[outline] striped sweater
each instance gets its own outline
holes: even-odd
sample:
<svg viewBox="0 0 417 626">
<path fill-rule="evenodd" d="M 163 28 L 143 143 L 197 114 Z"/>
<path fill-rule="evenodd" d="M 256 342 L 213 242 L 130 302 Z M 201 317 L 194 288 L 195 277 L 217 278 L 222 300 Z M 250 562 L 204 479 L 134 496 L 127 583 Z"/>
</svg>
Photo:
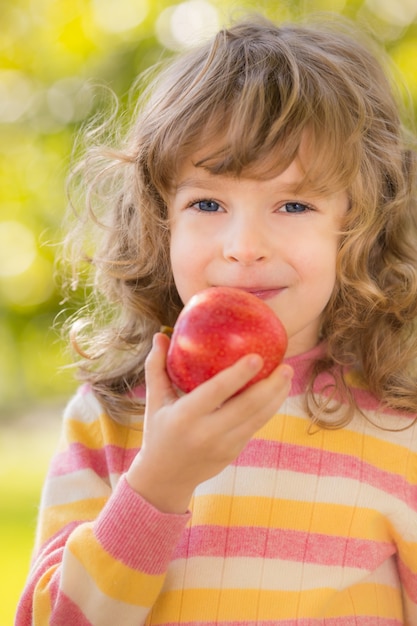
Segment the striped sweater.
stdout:
<svg viewBox="0 0 417 626">
<path fill-rule="evenodd" d="M 234 463 L 214 478 L 198 486 L 186 515 L 161 514 L 129 487 L 124 475 L 141 444 L 141 424 L 129 427 L 116 424 L 105 413 L 88 387 L 81 388 L 66 409 L 61 445 L 53 459 L 43 492 L 32 568 L 18 608 L 16 626 L 66 625 L 123 626 L 188 624 L 206 626 L 382 626 L 417 625 L 417 428 L 409 417 L 379 412 L 377 402 L 350 374 L 346 377 L 368 421 L 359 413 L 346 428 L 335 430 L 311 429 L 302 404 L 308 366 L 317 351 L 289 359 L 295 370 L 291 395 L 275 416 L 256 434 Z M 329 378 L 322 375 L 317 388 L 324 388 Z"/>
</svg>

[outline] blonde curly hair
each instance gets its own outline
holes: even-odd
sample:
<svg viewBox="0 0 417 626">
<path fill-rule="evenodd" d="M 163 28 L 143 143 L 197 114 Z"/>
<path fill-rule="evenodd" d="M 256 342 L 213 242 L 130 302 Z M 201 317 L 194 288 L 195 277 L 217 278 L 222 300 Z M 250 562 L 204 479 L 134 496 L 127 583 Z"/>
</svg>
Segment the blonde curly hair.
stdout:
<svg viewBox="0 0 417 626">
<path fill-rule="evenodd" d="M 413 413 L 417 411 L 417 388 L 414 367 L 417 350 L 415 323 L 417 315 L 417 248 L 416 149 L 400 118 L 399 107 L 384 67 L 368 44 L 362 43 L 347 24 L 291 24 L 279 26 L 262 17 L 252 17 L 222 30 L 209 41 L 169 62 L 140 95 L 132 124 L 123 138 L 108 145 L 99 142 L 91 146 L 71 176 L 72 204 L 77 205 L 75 189 L 84 189 L 85 201 L 69 237 L 74 258 L 74 276 L 83 278 L 89 292 L 89 303 L 79 312 L 72 336 L 80 356 L 80 377 L 88 381 L 110 414 L 122 421 L 144 409 L 131 390 L 144 382 L 144 364 L 154 333 L 163 325 L 173 325 L 182 307 L 170 269 L 167 197 L 175 181 L 177 165 L 197 150 L 214 143 L 218 147 L 198 164 L 214 173 L 268 177 L 285 169 L 297 157 L 302 137 L 308 132 L 315 158 L 306 171 L 306 178 L 318 193 L 347 189 L 350 205 L 343 225 L 337 261 L 337 278 L 334 292 L 323 314 L 322 335 L 327 344 L 327 356 L 314 364 L 308 402 L 311 417 L 323 424 L 330 405 L 319 405 L 313 390 L 314 379 L 325 370 L 340 372 L 346 367 L 358 367 L 371 391 L 388 407 Z M 349 420 L 355 407 L 342 375 L 335 374 L 335 385 L 347 402 L 346 414 L 337 427 Z"/>
</svg>

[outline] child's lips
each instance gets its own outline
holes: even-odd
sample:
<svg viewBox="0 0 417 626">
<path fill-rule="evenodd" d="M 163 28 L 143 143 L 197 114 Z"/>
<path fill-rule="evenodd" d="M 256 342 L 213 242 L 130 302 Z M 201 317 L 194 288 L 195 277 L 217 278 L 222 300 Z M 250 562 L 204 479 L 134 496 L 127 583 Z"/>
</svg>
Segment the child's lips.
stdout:
<svg viewBox="0 0 417 626">
<path fill-rule="evenodd" d="M 235 288 L 240 289 L 247 292 L 252 294 L 260 299 L 265 300 L 271 299 L 281 293 L 285 289 L 282 287 L 245 287 L 236 285 Z"/>
<path fill-rule="evenodd" d="M 271 288 L 265 289 L 262 288 L 258 289 L 250 289 L 245 291 L 248 291 L 257 297 L 263 300 L 267 300 L 272 298 L 274 297 L 283 291 L 283 288 Z"/>
</svg>

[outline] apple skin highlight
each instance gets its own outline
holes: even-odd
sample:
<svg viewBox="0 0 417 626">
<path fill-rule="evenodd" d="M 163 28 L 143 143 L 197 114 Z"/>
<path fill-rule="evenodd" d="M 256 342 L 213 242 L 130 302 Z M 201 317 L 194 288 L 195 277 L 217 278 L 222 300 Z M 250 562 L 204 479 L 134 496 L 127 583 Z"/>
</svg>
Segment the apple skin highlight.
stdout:
<svg viewBox="0 0 417 626">
<path fill-rule="evenodd" d="M 251 353 L 259 354 L 263 359 L 263 368 L 240 391 L 269 375 L 281 362 L 286 352 L 288 341 L 286 332 L 281 322 L 267 304 L 251 293 L 233 287 L 211 287 L 194 295 L 185 306 L 181 312 L 174 327 L 167 357 L 167 371 L 172 382 L 182 391 L 187 393 L 219 372 L 235 363 L 240 358 Z"/>
</svg>

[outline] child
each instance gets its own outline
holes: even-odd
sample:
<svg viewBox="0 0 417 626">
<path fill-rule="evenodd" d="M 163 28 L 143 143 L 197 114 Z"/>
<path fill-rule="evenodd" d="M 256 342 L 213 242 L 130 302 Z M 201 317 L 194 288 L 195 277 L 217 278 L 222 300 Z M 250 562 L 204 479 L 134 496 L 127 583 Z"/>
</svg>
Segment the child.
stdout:
<svg viewBox="0 0 417 626">
<path fill-rule="evenodd" d="M 79 323 L 73 341 L 82 357 L 81 372 L 85 382 L 66 410 L 62 443 L 53 460 L 44 490 L 32 570 L 18 609 L 16 624 L 123 626 L 142 624 L 396 626 L 417 624 L 417 388 L 415 376 L 417 299 L 416 154 L 403 128 L 389 82 L 374 55 L 345 27 L 290 25 L 279 27 L 259 16 L 222 30 L 210 41 L 173 61 L 143 95 L 132 130 L 120 148 L 94 148 L 86 157 L 87 212 L 72 236 L 82 253 L 91 255 L 92 283 L 98 296 L 97 319 Z M 194 293 L 214 285 L 233 286 L 255 293 L 281 318 L 290 337 L 285 362 L 268 377 L 236 395 L 261 367 L 261 356 L 249 355 L 187 395 L 178 396 L 164 369 L 169 339 L 157 329 L 173 324 L 182 306 Z"/>
</svg>

